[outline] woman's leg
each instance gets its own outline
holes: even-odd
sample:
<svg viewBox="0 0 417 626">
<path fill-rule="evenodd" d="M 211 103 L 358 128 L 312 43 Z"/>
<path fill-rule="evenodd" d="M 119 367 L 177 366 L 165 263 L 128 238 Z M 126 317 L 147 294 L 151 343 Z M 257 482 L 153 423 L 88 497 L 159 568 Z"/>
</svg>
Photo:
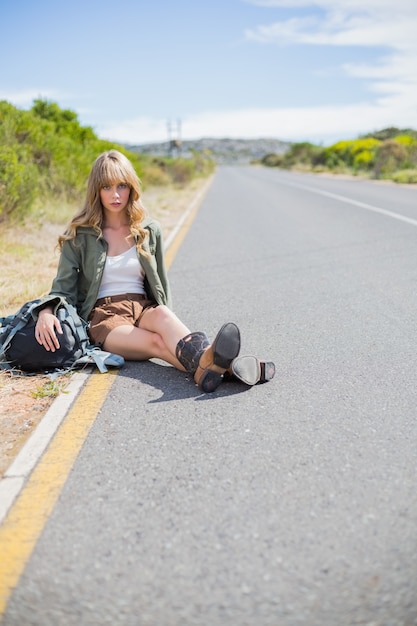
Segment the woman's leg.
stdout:
<svg viewBox="0 0 417 626">
<path fill-rule="evenodd" d="M 185 371 L 184 367 L 176 357 L 176 347 L 181 338 L 189 334 L 189 330 L 169 308 L 163 305 L 145 309 L 139 323 L 139 328 L 127 325 L 122 325 L 115 328 L 109 333 L 103 345 L 104 350 L 119 354 L 128 360 L 147 360 L 151 358 L 160 358 L 180 370 Z"/>
<path fill-rule="evenodd" d="M 144 311 L 139 323 L 140 328 L 157 334 L 161 336 L 166 347 L 175 358 L 177 343 L 183 338 L 191 332 L 170 309 L 164 305 L 160 305 L 154 308 L 150 307 Z"/>
<path fill-rule="evenodd" d="M 139 328 L 129 325 L 122 325 L 111 330 L 103 344 L 103 349 L 110 352 L 123 356 L 126 360 L 147 360 L 153 358 L 159 358 L 165 361 L 181 371 L 185 371 L 184 367 L 166 346 L 163 339 L 158 333 Z"/>
<path fill-rule="evenodd" d="M 119 354 L 129 360 L 143 360 L 155 357 L 163 359 L 178 369 L 192 373 L 195 381 L 204 392 L 213 392 L 223 380 L 223 375 L 239 352 L 240 346 L 240 335 L 238 327 L 232 323 L 224 324 L 211 345 L 206 336 L 203 332 L 192 333 L 167 306 L 161 305 L 154 308 L 149 308 L 145 310 L 139 322 L 139 328 L 125 325 L 119 326 L 111 331 L 104 342 L 104 349 Z"/>
</svg>

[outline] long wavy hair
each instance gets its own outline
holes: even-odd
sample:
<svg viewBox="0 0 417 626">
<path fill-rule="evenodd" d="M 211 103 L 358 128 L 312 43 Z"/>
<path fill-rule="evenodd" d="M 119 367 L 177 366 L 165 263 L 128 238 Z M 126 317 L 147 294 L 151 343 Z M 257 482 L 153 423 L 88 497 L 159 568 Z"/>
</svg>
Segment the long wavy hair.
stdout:
<svg viewBox="0 0 417 626">
<path fill-rule="evenodd" d="M 60 249 L 65 241 L 75 239 L 78 227 L 92 227 L 97 233 L 98 237 L 102 237 L 103 215 L 103 209 L 100 197 L 100 190 L 105 186 L 110 186 L 121 183 L 127 184 L 131 188 L 127 208 L 127 213 L 130 220 L 130 230 L 136 241 L 136 245 L 140 253 L 145 254 L 142 248 L 143 243 L 148 234 L 147 230 L 140 226 L 145 216 L 146 212 L 140 200 L 141 190 L 141 184 L 132 164 L 126 156 L 116 150 L 110 150 L 99 155 L 93 164 L 87 183 L 87 191 L 84 205 L 72 218 L 65 231 L 58 239 Z"/>
</svg>

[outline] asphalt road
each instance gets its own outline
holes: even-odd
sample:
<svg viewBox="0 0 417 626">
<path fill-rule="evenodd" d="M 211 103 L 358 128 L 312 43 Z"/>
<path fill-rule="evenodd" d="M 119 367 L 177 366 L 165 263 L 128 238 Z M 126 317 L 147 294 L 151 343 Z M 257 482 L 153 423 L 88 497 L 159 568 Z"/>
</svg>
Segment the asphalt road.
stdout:
<svg viewBox="0 0 417 626">
<path fill-rule="evenodd" d="M 387 184 L 303 175 L 251 167 L 221 167 L 170 270 L 175 310 L 193 330 L 206 330 L 212 337 L 224 321 L 236 321 L 242 332 L 242 353 L 254 353 L 275 360 L 277 371 L 274 381 L 250 389 L 236 383 L 223 383 L 215 394 L 203 395 L 185 375 L 158 362 L 129 364 L 120 371 L 6 610 L 4 626 L 340 626 L 411 626 L 417 624 L 417 393 L 417 189 Z"/>
</svg>

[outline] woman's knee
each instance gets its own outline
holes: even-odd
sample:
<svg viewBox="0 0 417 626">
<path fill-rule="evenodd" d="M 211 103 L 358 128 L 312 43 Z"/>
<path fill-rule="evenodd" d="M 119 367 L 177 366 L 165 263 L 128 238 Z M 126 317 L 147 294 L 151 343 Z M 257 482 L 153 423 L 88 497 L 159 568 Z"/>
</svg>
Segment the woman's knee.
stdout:
<svg viewBox="0 0 417 626">
<path fill-rule="evenodd" d="M 155 332 L 160 327 L 167 321 L 173 319 L 174 314 L 172 312 L 166 305 L 159 305 L 155 307 L 147 309 L 144 313 L 142 318 L 143 322 L 139 325 L 145 327 L 151 325 Z"/>
<path fill-rule="evenodd" d="M 155 317 L 160 321 L 162 322 L 168 319 L 172 319 L 174 316 L 173 312 L 165 305 L 159 305 L 153 309 Z"/>
</svg>

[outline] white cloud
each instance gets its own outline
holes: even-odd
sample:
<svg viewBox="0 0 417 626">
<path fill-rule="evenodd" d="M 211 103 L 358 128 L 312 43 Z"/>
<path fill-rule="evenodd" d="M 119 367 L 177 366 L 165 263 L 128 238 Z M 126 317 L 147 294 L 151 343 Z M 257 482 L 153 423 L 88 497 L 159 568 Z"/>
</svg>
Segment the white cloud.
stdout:
<svg viewBox="0 0 417 626">
<path fill-rule="evenodd" d="M 260 6 L 275 8 L 285 8 L 308 7 L 314 6 L 326 9 L 340 9 L 350 11 L 358 10 L 362 11 L 385 10 L 402 12 L 407 11 L 415 11 L 415 0 L 397 0 L 394 6 L 392 0 L 243 0 L 245 3 Z"/>
<path fill-rule="evenodd" d="M 32 106 L 34 100 L 38 99 L 57 100 L 61 96 L 56 91 L 48 89 L 44 90 L 36 89 L 30 89 L 12 91 L 0 91 L 0 100 L 5 100 L 13 104 L 14 106 L 26 108 Z"/>
<path fill-rule="evenodd" d="M 416 49 L 417 15 L 417 5 L 412 6 L 407 0 L 400 0 L 396 3 L 376 3 L 371 0 L 344 2 L 321 0 L 316 2 L 300 2 L 298 6 L 314 5 L 324 10 L 324 14 L 296 17 L 246 30 L 245 35 L 248 40 L 264 43 L 275 43 L 283 45 L 297 44 L 359 46 L 386 46 L 398 49 Z M 287 2 L 271 2 L 267 6 L 294 6 Z"/>
</svg>

